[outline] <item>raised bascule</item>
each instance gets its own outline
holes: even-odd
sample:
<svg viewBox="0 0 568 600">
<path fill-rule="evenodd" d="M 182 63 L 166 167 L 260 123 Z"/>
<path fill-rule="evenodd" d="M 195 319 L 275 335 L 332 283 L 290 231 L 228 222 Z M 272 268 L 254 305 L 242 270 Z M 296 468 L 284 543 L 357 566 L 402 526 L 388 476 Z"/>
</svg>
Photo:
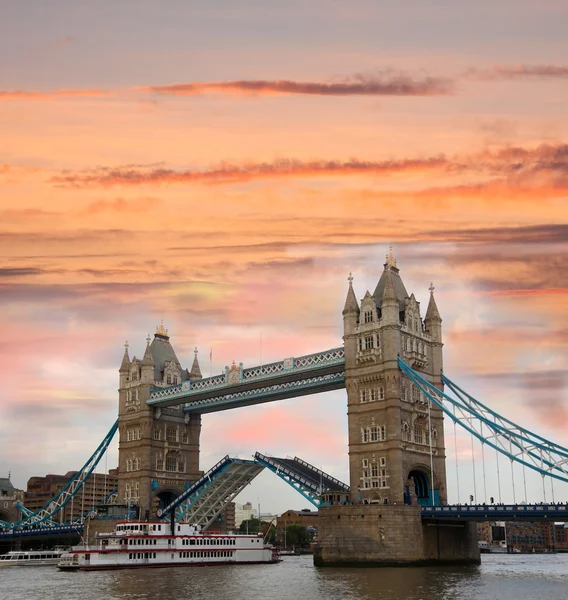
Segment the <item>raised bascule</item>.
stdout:
<svg viewBox="0 0 568 600">
<path fill-rule="evenodd" d="M 142 358 L 130 358 L 127 344 L 120 369 L 118 421 L 74 480 L 39 512 L 24 511 L 19 523 L 0 523 L 0 537 L 36 532 L 36 526 L 59 531 L 67 527 L 77 530 L 97 507 L 93 507 L 76 523 L 60 524 L 55 516 L 62 506 L 78 493 L 117 430 L 120 434 L 117 503 L 136 508 L 141 519 L 185 520 L 206 529 L 215 521 L 230 501 L 266 467 L 288 483 L 319 509 L 317 545 L 313 561 L 318 565 L 467 564 L 480 562 L 475 521 L 502 519 L 541 519 L 568 520 L 567 505 L 504 505 L 448 506 L 447 496 L 444 416 L 487 446 L 516 463 L 540 473 L 544 479 L 568 482 L 568 449 L 536 435 L 501 416 L 465 392 L 443 373 L 442 324 L 432 284 L 425 314 L 414 294 L 408 293 L 390 249 L 376 288 L 358 301 L 350 274 L 343 312 L 344 346 L 250 368 L 234 363 L 219 375 L 203 379 L 196 351 L 191 369 L 181 367 L 163 322 L 148 341 Z M 226 457 L 204 474 L 198 461 L 203 414 L 344 388 L 347 392 L 349 484 L 339 481 L 299 458 L 279 458 L 257 453 L 252 461 Z"/>
</svg>

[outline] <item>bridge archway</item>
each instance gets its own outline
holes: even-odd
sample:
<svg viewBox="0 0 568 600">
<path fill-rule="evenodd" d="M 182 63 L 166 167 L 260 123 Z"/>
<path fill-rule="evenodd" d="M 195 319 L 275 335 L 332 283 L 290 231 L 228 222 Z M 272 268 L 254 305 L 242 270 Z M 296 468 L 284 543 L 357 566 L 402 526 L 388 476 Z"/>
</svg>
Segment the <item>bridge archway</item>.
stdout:
<svg viewBox="0 0 568 600">
<path fill-rule="evenodd" d="M 423 506 L 432 504 L 431 486 L 430 473 L 424 469 L 419 467 L 415 467 L 409 472 L 408 479 L 413 481 L 414 488 L 413 492 L 416 494 L 419 505 Z M 437 495 L 436 490 L 434 492 L 435 496 Z"/>
</svg>

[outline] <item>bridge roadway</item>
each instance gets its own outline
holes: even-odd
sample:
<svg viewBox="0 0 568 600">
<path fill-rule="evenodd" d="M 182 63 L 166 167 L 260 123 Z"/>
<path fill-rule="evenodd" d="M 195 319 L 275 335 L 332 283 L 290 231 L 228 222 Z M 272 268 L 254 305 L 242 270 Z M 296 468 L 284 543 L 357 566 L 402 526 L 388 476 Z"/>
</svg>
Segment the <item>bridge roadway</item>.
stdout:
<svg viewBox="0 0 568 600">
<path fill-rule="evenodd" d="M 568 522 L 568 504 L 531 504 L 463 505 L 427 506 L 422 506 L 422 520 L 465 521 L 475 521 L 479 522 L 498 521 L 516 521 L 520 520 L 528 522 L 546 520 L 562 522 Z"/>
<path fill-rule="evenodd" d="M 465 521 L 487 522 L 498 521 L 517 521 L 532 522 L 539 521 L 568 522 L 568 504 L 551 504 L 521 505 L 510 504 L 484 505 L 460 505 L 422 506 L 422 520 L 427 521 L 446 521 L 450 522 Z M 39 538 L 45 536 L 57 536 L 82 533 L 83 525 L 73 526 L 66 526 L 44 527 L 36 525 L 14 530 L 0 530 L 0 541 L 21 538 Z"/>
<path fill-rule="evenodd" d="M 179 385 L 162 388 L 154 387 L 146 404 L 158 408 L 184 404 L 184 412 L 189 413 L 195 412 L 202 414 L 316 393 L 345 388 L 345 363 L 343 347 L 298 357 L 290 357 L 278 362 L 243 369 L 242 364 L 226 367 L 223 374 L 191 382 L 186 380 Z"/>
</svg>

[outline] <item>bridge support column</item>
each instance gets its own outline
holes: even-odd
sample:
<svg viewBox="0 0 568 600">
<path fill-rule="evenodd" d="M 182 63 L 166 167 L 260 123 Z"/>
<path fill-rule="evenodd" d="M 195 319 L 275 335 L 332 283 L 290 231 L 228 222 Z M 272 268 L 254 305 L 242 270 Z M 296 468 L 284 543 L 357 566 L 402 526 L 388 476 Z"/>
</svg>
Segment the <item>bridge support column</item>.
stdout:
<svg viewBox="0 0 568 600">
<path fill-rule="evenodd" d="M 323 507 L 319 509 L 318 524 L 318 542 L 314 554 L 315 566 L 420 566 L 431 564 L 450 564 L 455 565 L 480 564 L 480 559 L 475 524 L 467 522 L 453 524 L 449 523 L 423 522 L 420 507 L 400 504 L 375 505 L 354 505 Z"/>
</svg>

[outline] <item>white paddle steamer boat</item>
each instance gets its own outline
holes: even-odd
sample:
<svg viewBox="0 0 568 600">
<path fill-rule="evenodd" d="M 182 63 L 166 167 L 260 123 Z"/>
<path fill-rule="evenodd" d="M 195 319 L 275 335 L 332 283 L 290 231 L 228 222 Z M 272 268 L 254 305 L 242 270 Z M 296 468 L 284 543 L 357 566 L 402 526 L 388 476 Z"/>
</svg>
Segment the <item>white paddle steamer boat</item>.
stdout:
<svg viewBox="0 0 568 600">
<path fill-rule="evenodd" d="M 202 531 L 199 526 L 176 522 L 173 534 L 171 524 L 164 522 L 120 522 L 111 534 L 100 534 L 94 547 L 76 546 L 62 556 L 57 566 L 63 570 L 94 570 L 148 567 L 160 567 L 238 564 L 273 563 L 280 561 L 277 548 L 265 543 L 262 535 L 225 534 L 212 531 Z"/>
</svg>

